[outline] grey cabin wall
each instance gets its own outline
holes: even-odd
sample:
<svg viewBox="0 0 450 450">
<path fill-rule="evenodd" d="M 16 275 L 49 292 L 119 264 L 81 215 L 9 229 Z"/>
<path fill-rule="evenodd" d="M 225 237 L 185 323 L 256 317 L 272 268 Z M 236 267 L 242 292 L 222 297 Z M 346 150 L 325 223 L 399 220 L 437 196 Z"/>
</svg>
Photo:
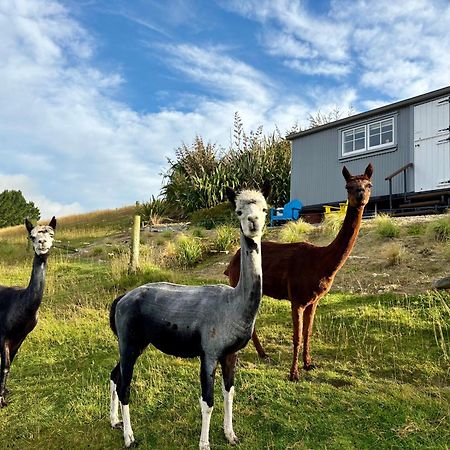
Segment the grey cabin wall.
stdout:
<svg viewBox="0 0 450 450">
<path fill-rule="evenodd" d="M 300 199 L 305 206 L 345 201 L 347 197 L 342 170 L 344 164 L 352 174 L 362 174 L 366 166 L 371 162 L 374 168 L 372 197 L 377 197 L 389 194 L 389 184 L 384 178 L 413 160 L 413 105 L 385 112 L 381 115 L 373 115 L 362 120 L 349 123 L 345 126 L 329 128 L 324 130 L 301 136 L 292 140 L 292 148 L 291 199 L 296 198 Z M 370 122 L 382 117 L 390 117 L 394 115 L 395 119 L 395 147 L 387 150 L 341 158 L 340 142 L 341 130 Z M 399 175 L 393 179 L 393 193 L 403 193 L 403 175 Z M 407 191 L 414 191 L 414 181 L 413 170 L 409 169 L 408 174 Z"/>
</svg>

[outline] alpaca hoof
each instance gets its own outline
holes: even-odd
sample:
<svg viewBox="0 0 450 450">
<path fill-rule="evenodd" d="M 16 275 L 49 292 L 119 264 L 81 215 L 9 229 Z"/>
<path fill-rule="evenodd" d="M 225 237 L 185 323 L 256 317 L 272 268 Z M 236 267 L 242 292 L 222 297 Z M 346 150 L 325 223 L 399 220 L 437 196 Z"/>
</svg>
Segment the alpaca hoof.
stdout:
<svg viewBox="0 0 450 450">
<path fill-rule="evenodd" d="M 122 430 L 123 428 L 123 422 L 121 421 L 117 421 L 119 422 L 111 423 L 111 428 L 114 429 L 118 429 Z"/>
<path fill-rule="evenodd" d="M 237 437 L 234 432 L 230 432 L 232 433 L 225 433 L 225 436 L 230 445 L 236 445 L 239 443 L 239 439 Z"/>
<path fill-rule="evenodd" d="M 310 364 L 306 365 L 306 363 L 303 367 L 304 370 L 308 371 L 316 369 L 316 365 L 314 364 Z"/>
<path fill-rule="evenodd" d="M 268 355 L 264 352 L 260 353 L 258 353 L 258 357 L 263 360 L 268 361 L 270 361 L 270 359 L 269 355 Z"/>
<path fill-rule="evenodd" d="M 199 444 L 199 450 L 210 450 L 210 446 L 209 441 L 200 441 Z"/>
<path fill-rule="evenodd" d="M 290 373 L 290 375 L 289 380 L 294 382 L 298 382 L 299 380 L 299 375 L 297 371 Z"/>
<path fill-rule="evenodd" d="M 3 396 L 1 396 L 0 399 L 0 408 L 6 407 L 8 404 Z"/>
<path fill-rule="evenodd" d="M 133 440 L 129 440 L 127 445 L 127 440 L 125 443 L 125 448 L 134 448 L 138 447 L 138 441 L 134 440 L 134 438 L 131 439 Z"/>
</svg>

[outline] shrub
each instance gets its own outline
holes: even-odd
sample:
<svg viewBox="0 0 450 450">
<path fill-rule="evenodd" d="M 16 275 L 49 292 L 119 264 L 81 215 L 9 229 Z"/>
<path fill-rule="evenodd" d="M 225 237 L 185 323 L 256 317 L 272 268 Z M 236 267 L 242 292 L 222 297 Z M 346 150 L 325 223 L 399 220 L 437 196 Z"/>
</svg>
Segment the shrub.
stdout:
<svg viewBox="0 0 450 450">
<path fill-rule="evenodd" d="M 332 236 L 336 236 L 339 231 L 342 227 L 343 222 L 345 217 L 345 213 L 336 212 L 331 214 L 325 214 L 324 219 L 322 223 L 322 229 L 326 235 Z"/>
<path fill-rule="evenodd" d="M 226 251 L 239 242 L 239 235 L 238 231 L 234 226 L 228 225 L 219 225 L 216 230 L 217 234 L 214 243 L 214 248 L 219 251 Z"/>
<path fill-rule="evenodd" d="M 408 235 L 416 236 L 423 235 L 425 232 L 426 228 L 424 224 L 420 223 L 413 223 L 409 225 L 406 230 Z"/>
<path fill-rule="evenodd" d="M 400 228 L 390 216 L 386 214 L 378 214 L 374 221 L 375 227 L 375 231 L 378 236 L 382 238 L 397 238 L 400 234 Z"/>
<path fill-rule="evenodd" d="M 440 242 L 446 241 L 450 239 L 450 216 L 444 216 L 433 221 L 428 224 L 426 230 L 427 234 L 430 238 Z"/>
<path fill-rule="evenodd" d="M 168 204 L 165 200 L 159 199 L 152 196 L 150 201 L 142 203 L 137 206 L 137 212 L 141 217 L 142 221 L 149 223 L 152 225 L 157 225 L 162 222 L 164 214 L 165 216 L 169 210 Z"/>
<path fill-rule="evenodd" d="M 211 208 L 207 208 L 196 211 L 190 215 L 190 220 L 193 225 L 200 226 L 204 227 L 208 229 L 212 229 L 221 224 L 232 224 L 236 223 L 236 219 L 234 209 L 230 202 L 225 202 Z"/>
<path fill-rule="evenodd" d="M 173 261 L 174 265 L 185 268 L 194 266 L 201 260 L 203 252 L 203 247 L 200 241 L 196 238 L 181 234 L 178 237 L 175 243 L 169 243 L 168 246 L 167 251 L 169 258 Z"/>
<path fill-rule="evenodd" d="M 289 222 L 282 226 L 279 238 L 281 242 L 291 243 L 292 242 L 297 242 L 303 240 L 308 233 L 312 232 L 315 228 L 313 225 L 307 222 L 300 218 L 297 221 Z"/>
<path fill-rule="evenodd" d="M 192 234 L 193 236 L 199 238 L 204 238 L 205 236 L 205 235 L 202 229 L 198 227 L 194 228 L 193 227 Z"/>
<path fill-rule="evenodd" d="M 387 261 L 387 266 L 394 266 L 400 264 L 403 260 L 405 254 L 405 250 L 404 246 L 398 243 L 391 243 L 385 248 L 384 255 Z"/>
</svg>

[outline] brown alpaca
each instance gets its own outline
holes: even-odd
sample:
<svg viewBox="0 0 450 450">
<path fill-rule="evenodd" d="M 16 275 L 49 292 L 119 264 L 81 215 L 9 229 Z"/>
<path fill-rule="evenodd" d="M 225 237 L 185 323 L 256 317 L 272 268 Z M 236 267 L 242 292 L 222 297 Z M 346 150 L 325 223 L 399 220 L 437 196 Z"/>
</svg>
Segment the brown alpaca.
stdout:
<svg viewBox="0 0 450 450">
<path fill-rule="evenodd" d="M 278 299 L 288 299 L 291 303 L 291 309 L 293 325 L 293 361 L 290 373 L 290 380 L 295 381 L 299 380 L 298 367 L 298 356 L 300 345 L 300 336 L 303 335 L 303 368 L 308 371 L 316 367 L 311 363 L 310 348 L 310 342 L 315 312 L 319 301 L 330 289 L 337 271 L 341 268 L 347 259 L 355 243 L 361 224 L 364 208 L 369 200 L 372 186 L 371 181 L 373 168 L 370 163 L 362 175 L 352 176 L 344 165 L 342 172 L 346 182 L 346 189 L 348 193 L 348 205 L 346 215 L 341 229 L 335 239 L 326 247 L 316 246 L 305 242 L 291 243 L 262 242 L 263 294 Z M 236 286 L 239 280 L 240 266 L 240 249 L 234 256 L 225 272 L 229 276 L 230 286 Z M 260 358 L 267 358 L 254 328 L 252 339 Z"/>
</svg>

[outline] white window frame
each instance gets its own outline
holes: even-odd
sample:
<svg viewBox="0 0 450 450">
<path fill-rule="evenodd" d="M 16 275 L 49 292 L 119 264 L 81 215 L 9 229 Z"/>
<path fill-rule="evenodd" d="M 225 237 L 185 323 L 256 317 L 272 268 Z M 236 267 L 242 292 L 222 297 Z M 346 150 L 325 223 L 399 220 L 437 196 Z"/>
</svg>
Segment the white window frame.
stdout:
<svg viewBox="0 0 450 450">
<path fill-rule="evenodd" d="M 393 117 L 388 117 L 390 118 L 381 119 L 374 122 L 371 122 L 367 124 L 367 149 L 368 151 L 381 149 L 383 148 L 392 146 L 394 142 L 394 138 L 395 134 L 394 127 L 395 127 L 394 122 L 395 122 Z M 381 143 L 377 145 L 371 146 L 370 145 L 370 126 L 375 124 L 379 124 L 380 126 L 380 143 L 381 141 L 382 130 L 381 123 L 383 122 L 387 122 L 385 121 L 390 121 L 392 125 L 392 141 L 388 143 Z"/>
<path fill-rule="evenodd" d="M 352 127 L 340 130 L 341 136 L 341 157 L 346 158 L 350 157 L 354 155 L 358 155 L 369 152 L 381 150 L 395 146 L 396 139 L 395 118 L 394 116 L 391 116 L 378 119 L 364 124 L 360 124 Z M 375 146 L 370 146 L 370 126 L 376 124 L 380 124 L 380 137 L 382 133 L 381 130 L 381 123 L 386 121 L 390 121 L 392 125 L 392 142 L 386 143 L 381 143 Z M 360 129 L 365 128 L 365 139 L 364 148 L 357 150 L 349 151 L 345 152 L 345 133 L 352 132 L 354 136 L 356 130 Z M 354 147 L 355 140 L 353 137 L 353 149 Z"/>
</svg>

